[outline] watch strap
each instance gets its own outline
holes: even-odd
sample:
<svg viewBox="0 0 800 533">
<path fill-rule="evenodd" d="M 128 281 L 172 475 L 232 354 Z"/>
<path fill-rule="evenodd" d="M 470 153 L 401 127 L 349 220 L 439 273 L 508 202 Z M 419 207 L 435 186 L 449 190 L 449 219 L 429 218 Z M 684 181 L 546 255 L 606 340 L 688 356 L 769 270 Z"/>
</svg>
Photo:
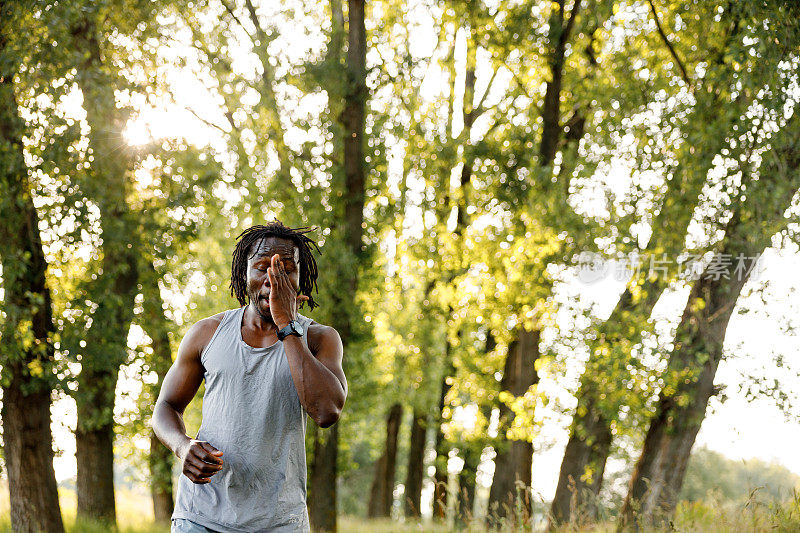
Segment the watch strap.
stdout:
<svg viewBox="0 0 800 533">
<path fill-rule="evenodd" d="M 292 320 L 287 326 L 278 331 L 277 335 L 279 340 L 282 341 L 290 335 L 294 335 L 300 337 L 302 336 L 302 328 L 297 320 Z"/>
</svg>

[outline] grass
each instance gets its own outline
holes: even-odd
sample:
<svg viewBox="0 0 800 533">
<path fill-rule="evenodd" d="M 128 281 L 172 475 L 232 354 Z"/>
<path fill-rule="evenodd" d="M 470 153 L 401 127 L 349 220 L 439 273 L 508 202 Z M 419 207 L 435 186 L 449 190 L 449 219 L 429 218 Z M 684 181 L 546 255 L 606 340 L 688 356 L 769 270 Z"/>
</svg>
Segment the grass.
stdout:
<svg viewBox="0 0 800 533">
<path fill-rule="evenodd" d="M 116 495 L 117 518 L 119 526 L 118 533 L 169 533 L 169 526 L 154 523 L 152 505 L 149 493 L 122 488 L 117 488 Z M 108 533 L 109 529 L 107 525 L 77 520 L 76 515 L 76 495 L 75 490 L 59 487 L 59 500 L 64 521 L 65 528 L 68 533 Z M 0 490 L 0 533 L 12 532 L 9 513 L 10 504 L 7 487 L 4 481 Z"/>
<path fill-rule="evenodd" d="M 753 491 L 747 501 L 738 504 L 729 501 L 681 502 L 671 524 L 661 529 L 641 528 L 642 532 L 674 531 L 692 533 L 741 533 L 772 532 L 783 533 L 800 532 L 800 493 L 796 492 L 787 500 L 780 504 L 760 499 L 757 491 Z M 410 533 L 414 532 L 437 533 L 475 533 L 487 531 L 481 522 L 471 526 L 457 528 L 445 524 L 426 521 L 367 520 L 361 517 L 341 516 L 339 520 L 339 533 Z M 169 533 L 169 526 L 154 523 L 150 498 L 148 493 L 121 488 L 117 490 L 118 533 Z M 76 520 L 76 503 L 74 490 L 59 489 L 61 507 L 67 533 L 108 533 L 109 528 L 104 525 Z M 563 533 L 614 533 L 617 527 L 612 521 L 585 527 L 566 526 L 559 530 Z M 0 533 L 11 532 L 8 493 L 5 487 L 0 487 Z M 531 531 L 530 527 L 516 529 L 508 527 L 503 532 L 520 531 Z"/>
</svg>

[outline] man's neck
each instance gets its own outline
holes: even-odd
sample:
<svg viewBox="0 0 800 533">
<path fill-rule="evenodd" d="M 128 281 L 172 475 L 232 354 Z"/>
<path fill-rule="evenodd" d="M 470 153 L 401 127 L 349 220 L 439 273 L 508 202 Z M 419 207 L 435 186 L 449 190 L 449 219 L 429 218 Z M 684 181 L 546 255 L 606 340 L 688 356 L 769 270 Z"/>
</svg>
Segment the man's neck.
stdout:
<svg viewBox="0 0 800 533">
<path fill-rule="evenodd" d="M 251 303 L 247 307 L 244 314 L 242 326 L 259 332 L 265 335 L 276 334 L 278 329 L 271 316 L 267 319 L 259 313 Z"/>
</svg>

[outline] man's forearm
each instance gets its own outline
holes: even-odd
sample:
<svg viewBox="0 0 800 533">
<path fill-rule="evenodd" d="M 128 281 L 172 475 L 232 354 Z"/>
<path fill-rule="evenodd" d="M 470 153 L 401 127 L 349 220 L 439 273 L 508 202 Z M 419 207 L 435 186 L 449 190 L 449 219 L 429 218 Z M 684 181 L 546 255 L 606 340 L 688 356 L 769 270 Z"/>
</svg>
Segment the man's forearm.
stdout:
<svg viewBox="0 0 800 533">
<path fill-rule="evenodd" d="M 292 376 L 302 405 L 316 423 L 322 427 L 328 427 L 337 421 L 346 397 L 344 385 L 336 376 L 311 353 L 299 337 L 289 336 L 283 341 Z"/>
<path fill-rule="evenodd" d="M 182 447 L 191 440 L 186 434 L 185 425 L 181 414 L 166 402 L 162 401 L 157 401 L 153 411 L 152 422 L 152 427 L 158 439 L 176 455 L 180 457 L 179 452 Z"/>
</svg>

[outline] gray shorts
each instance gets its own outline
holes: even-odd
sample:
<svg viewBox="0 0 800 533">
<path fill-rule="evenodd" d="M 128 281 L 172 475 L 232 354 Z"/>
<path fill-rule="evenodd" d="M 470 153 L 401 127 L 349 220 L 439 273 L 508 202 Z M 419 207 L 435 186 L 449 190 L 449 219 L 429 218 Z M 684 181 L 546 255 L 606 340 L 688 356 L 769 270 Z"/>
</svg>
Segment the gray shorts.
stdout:
<svg viewBox="0 0 800 533">
<path fill-rule="evenodd" d="M 206 527 L 186 519 L 178 518 L 171 520 L 171 533 L 218 533 Z"/>
</svg>

